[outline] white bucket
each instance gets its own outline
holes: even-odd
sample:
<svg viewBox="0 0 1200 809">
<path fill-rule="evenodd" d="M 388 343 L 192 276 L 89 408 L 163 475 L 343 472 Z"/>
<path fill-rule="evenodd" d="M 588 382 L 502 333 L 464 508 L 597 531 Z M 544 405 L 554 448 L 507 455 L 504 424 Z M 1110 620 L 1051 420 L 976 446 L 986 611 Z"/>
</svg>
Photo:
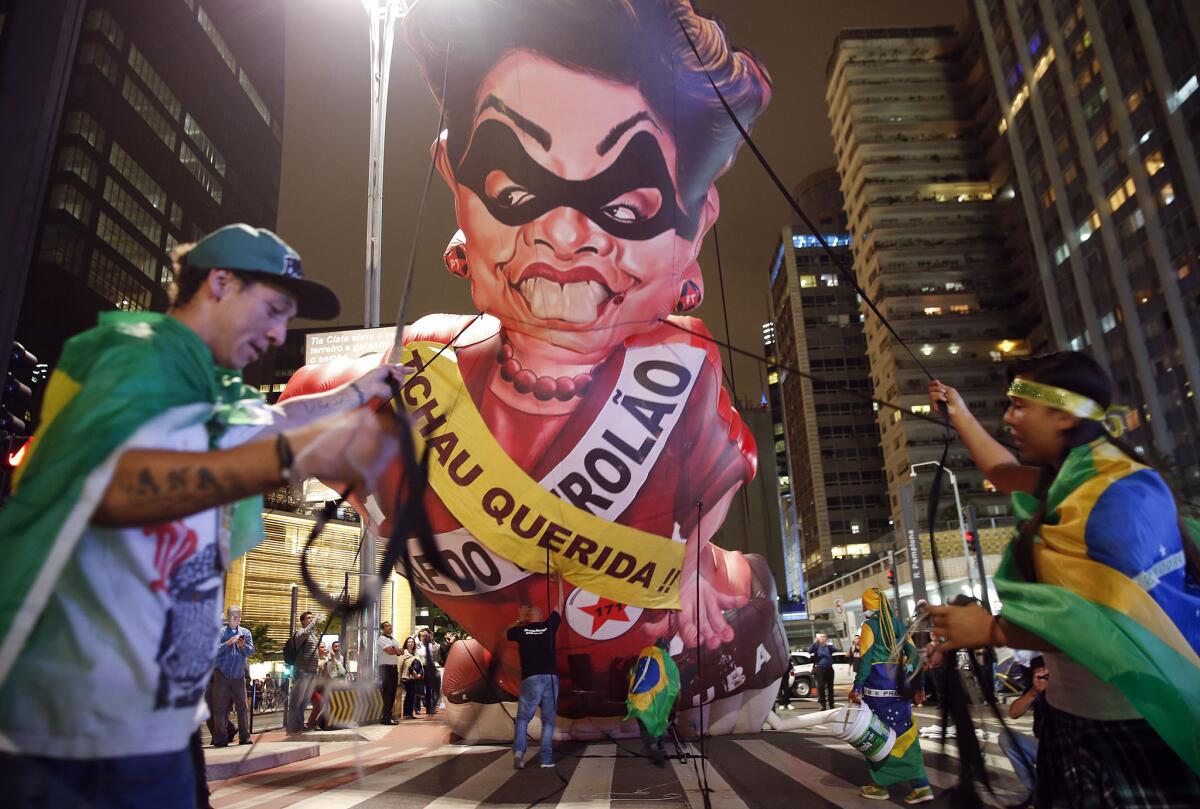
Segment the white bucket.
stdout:
<svg viewBox="0 0 1200 809">
<path fill-rule="evenodd" d="M 880 762 L 889 755 L 896 741 L 896 732 L 881 721 L 866 705 L 856 705 L 848 708 L 839 709 L 844 714 L 834 718 L 835 735 L 857 749 L 873 762 Z"/>
</svg>

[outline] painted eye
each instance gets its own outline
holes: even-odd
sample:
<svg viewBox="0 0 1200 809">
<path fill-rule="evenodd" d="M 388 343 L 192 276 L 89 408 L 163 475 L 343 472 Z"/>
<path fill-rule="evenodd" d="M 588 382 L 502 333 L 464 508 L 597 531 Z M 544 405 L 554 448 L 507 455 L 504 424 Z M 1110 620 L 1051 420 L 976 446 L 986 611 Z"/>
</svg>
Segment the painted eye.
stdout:
<svg viewBox="0 0 1200 809">
<path fill-rule="evenodd" d="M 651 188 L 633 190 L 622 195 L 600 209 L 617 223 L 632 224 L 649 220 L 657 214 L 661 206 L 661 194 L 657 189 Z"/>
<path fill-rule="evenodd" d="M 511 179 L 504 171 L 494 170 L 487 175 L 484 182 L 484 189 L 485 195 L 501 207 L 508 208 L 520 207 L 534 200 L 534 195 L 522 186 Z"/>
</svg>

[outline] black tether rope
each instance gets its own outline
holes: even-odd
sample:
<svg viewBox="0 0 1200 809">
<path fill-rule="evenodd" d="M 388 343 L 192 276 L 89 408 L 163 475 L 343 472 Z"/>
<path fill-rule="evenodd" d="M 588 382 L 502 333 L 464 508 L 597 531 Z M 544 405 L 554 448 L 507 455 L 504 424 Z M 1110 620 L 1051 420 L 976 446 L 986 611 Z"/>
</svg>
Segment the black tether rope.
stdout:
<svg viewBox="0 0 1200 809">
<path fill-rule="evenodd" d="M 933 381 L 933 375 L 858 283 L 854 273 L 830 247 L 819 230 L 788 191 L 719 89 L 683 20 L 677 18 L 677 22 L 717 98 L 744 141 L 777 189 L 827 254 L 834 265 L 864 303 L 928 378 Z M 973 731 L 973 720 L 965 693 L 959 689 L 942 700 L 942 725 L 944 729 L 952 715 L 956 726 L 968 728 L 969 733 L 958 732 L 959 755 L 963 765 L 959 783 L 952 792 L 952 799 L 960 806 L 978 806 L 980 802 L 973 785 L 978 776 L 991 793 L 992 788 L 987 778 L 986 767 L 978 741 Z M 943 592 L 941 569 L 935 538 L 933 517 L 936 513 L 952 436 L 947 403 L 939 401 L 940 421 L 915 413 L 911 414 L 941 424 L 945 429 L 942 457 L 932 483 L 928 505 L 931 554 L 940 599 Z M 989 683 L 984 690 L 995 717 L 1007 731 L 1007 726 L 996 707 Z M 953 654 L 942 662 L 948 681 L 957 677 Z M 973 654 L 968 653 L 970 667 L 977 679 L 983 680 Z M 871 398 L 881 406 L 899 407 Z M 994 651 L 988 648 L 987 654 L 994 657 Z M 806 376 L 796 369 L 788 369 Z"/>
</svg>

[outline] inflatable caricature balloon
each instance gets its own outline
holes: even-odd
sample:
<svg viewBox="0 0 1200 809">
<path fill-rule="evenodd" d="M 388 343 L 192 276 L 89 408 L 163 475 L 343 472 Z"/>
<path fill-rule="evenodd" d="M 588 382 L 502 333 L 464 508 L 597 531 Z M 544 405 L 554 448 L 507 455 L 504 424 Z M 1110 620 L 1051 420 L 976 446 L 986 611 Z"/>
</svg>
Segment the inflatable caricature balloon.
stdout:
<svg viewBox="0 0 1200 809">
<path fill-rule="evenodd" d="M 757 732 L 772 706 L 788 656 L 772 581 L 763 561 L 710 545 L 736 493 L 755 474 L 756 445 L 721 385 L 721 360 L 702 323 L 685 315 L 702 301 L 703 280 L 696 257 L 720 210 L 714 180 L 730 166 L 740 139 L 680 29 L 685 25 L 721 91 L 747 127 L 763 111 L 771 93 L 767 73 L 749 53 L 732 48 L 720 23 L 698 14 L 687 0 L 438 0 L 417 5 L 405 21 L 405 35 L 443 109 L 446 130 L 433 148 L 437 168 L 453 194 L 460 231 L 445 252 L 447 270 L 468 283 L 482 318 L 433 314 L 406 329 L 399 361 L 422 371 L 409 377 L 402 396 L 420 438 L 431 448 L 429 511 L 448 578 L 414 548 L 413 584 L 467 629 L 475 640 L 454 645 L 442 682 L 453 731 L 466 738 L 511 738 L 512 724 L 498 703 L 514 702 L 521 682 L 517 647 L 503 637 L 521 604 L 562 609 L 563 624 L 557 637 L 561 691 L 558 731 L 576 739 L 637 730 L 622 726 L 629 670 L 642 648 L 666 637 L 681 672 L 680 731 Z M 284 396 L 313 392 L 354 378 L 374 359 L 301 369 Z M 394 507 L 385 482 L 378 502 L 361 503 L 364 516 L 385 536 Z"/>
</svg>

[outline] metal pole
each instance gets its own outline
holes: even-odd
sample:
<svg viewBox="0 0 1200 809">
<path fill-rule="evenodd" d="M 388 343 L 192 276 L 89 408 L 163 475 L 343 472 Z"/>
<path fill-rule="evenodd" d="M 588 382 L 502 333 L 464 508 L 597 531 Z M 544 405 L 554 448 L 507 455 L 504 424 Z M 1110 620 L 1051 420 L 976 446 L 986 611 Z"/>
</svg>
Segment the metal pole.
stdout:
<svg viewBox="0 0 1200 809">
<path fill-rule="evenodd" d="M 290 587 L 290 620 L 288 630 L 289 637 L 296 631 L 298 603 L 298 591 L 296 583 L 292 583 Z"/>
<path fill-rule="evenodd" d="M 974 595 L 974 580 L 971 573 L 971 560 L 966 538 L 966 527 L 956 476 L 950 468 L 942 467 L 950 479 L 955 498 L 956 508 L 960 530 L 966 576 L 973 595 Z"/>
<path fill-rule="evenodd" d="M 980 587 L 980 597 L 985 607 L 991 610 L 990 600 L 984 565 L 982 546 L 982 539 L 978 530 L 976 508 L 970 503 L 967 507 L 967 519 L 968 527 L 974 538 L 974 545 L 975 559 L 979 573 Z"/>
<path fill-rule="evenodd" d="M 902 621 L 905 620 L 899 588 L 899 583 L 895 560 L 895 551 L 890 549 L 887 553 L 888 566 L 891 576 L 892 589 L 896 607 L 894 612 Z"/>
</svg>

